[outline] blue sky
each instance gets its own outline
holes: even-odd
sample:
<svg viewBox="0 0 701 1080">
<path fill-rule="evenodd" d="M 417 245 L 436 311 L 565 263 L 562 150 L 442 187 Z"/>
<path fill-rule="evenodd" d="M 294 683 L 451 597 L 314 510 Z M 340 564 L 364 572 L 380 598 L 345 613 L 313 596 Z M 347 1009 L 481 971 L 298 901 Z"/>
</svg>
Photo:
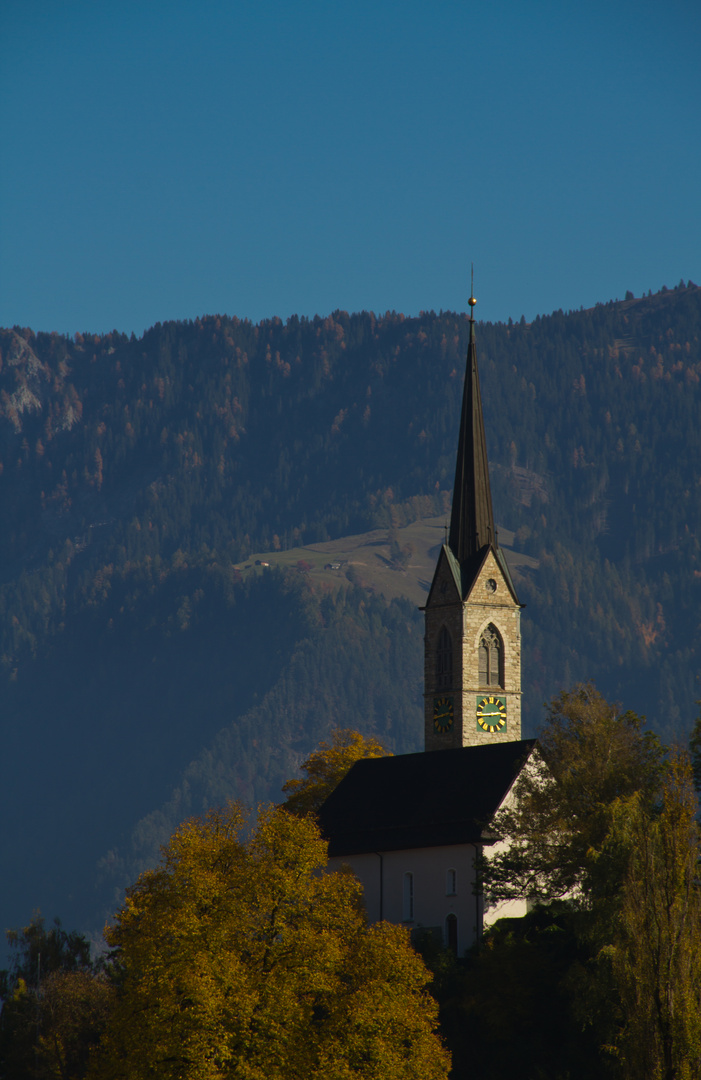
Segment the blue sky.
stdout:
<svg viewBox="0 0 701 1080">
<path fill-rule="evenodd" d="M 501 0 L 288 1 L 264 0 L 5 0 L 0 7 L 0 138 L 0 324 L 63 332 L 121 330 L 140 334 L 154 322 L 220 312 L 252 319 L 347 310 L 466 310 L 470 261 L 474 262 L 478 318 L 500 320 L 571 308 L 701 277 L 701 6 L 697 1 L 580 3 Z"/>
</svg>

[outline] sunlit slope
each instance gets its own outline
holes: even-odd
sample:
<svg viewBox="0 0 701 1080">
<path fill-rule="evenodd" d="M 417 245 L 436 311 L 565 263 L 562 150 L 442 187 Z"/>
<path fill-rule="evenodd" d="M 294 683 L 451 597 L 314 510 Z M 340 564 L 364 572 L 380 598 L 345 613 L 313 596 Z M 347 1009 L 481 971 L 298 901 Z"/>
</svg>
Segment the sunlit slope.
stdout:
<svg viewBox="0 0 701 1080">
<path fill-rule="evenodd" d="M 287 550 L 252 553 L 238 568 L 244 575 L 263 573 L 265 566 L 295 569 L 307 574 L 313 586 L 322 590 L 341 588 L 349 579 L 389 600 L 403 597 L 420 607 L 425 601 L 433 575 L 441 545 L 445 538 L 445 517 L 438 516 L 417 521 L 398 529 L 377 529 L 369 532 Z M 498 533 L 510 567 L 517 580 L 520 573 L 537 569 L 538 561 L 507 546 L 514 540 L 512 532 L 501 527 Z"/>
</svg>

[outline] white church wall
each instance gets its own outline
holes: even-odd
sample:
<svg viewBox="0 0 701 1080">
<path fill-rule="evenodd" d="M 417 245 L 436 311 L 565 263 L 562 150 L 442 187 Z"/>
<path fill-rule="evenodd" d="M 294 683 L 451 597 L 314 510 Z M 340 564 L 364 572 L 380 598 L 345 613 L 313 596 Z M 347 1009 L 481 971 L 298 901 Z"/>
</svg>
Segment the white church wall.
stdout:
<svg viewBox="0 0 701 1080">
<path fill-rule="evenodd" d="M 439 935 L 444 944 L 449 945 L 446 921 L 450 915 L 457 919 L 457 955 L 461 957 L 480 935 L 482 926 L 482 901 L 474 892 L 475 873 L 474 864 L 476 848 L 472 845 L 454 845 L 442 847 L 423 848 L 331 858 L 328 863 L 331 869 L 349 865 L 363 885 L 366 909 L 371 923 L 382 919 L 405 926 L 411 931 L 430 930 Z"/>
<path fill-rule="evenodd" d="M 507 793 L 500 806 L 498 812 L 505 809 L 514 809 L 518 796 L 518 780 L 527 775 L 532 783 L 545 784 L 549 782 L 549 773 L 537 748 L 535 748 L 526 762 L 518 778 Z M 498 903 L 485 908 L 484 915 L 484 927 L 492 925 L 501 918 L 513 918 L 526 916 L 528 909 L 528 899 L 524 897 Z M 509 845 L 508 841 L 502 841 L 484 848 L 484 853 L 487 859 L 494 855 L 501 854 L 508 850 Z"/>
</svg>

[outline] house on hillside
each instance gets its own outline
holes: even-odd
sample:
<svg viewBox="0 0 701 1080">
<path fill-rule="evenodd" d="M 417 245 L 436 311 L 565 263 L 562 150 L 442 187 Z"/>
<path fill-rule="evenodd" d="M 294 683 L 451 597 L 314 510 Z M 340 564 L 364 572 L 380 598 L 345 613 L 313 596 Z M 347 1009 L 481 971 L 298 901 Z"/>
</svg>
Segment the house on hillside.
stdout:
<svg viewBox="0 0 701 1080">
<path fill-rule="evenodd" d="M 320 808 L 320 825 L 328 840 L 330 865 L 349 864 L 364 886 L 366 906 L 372 922 L 384 919 L 436 934 L 460 956 L 479 939 L 484 923 L 502 915 L 525 914 L 525 903 L 484 913 L 482 899 L 475 891 L 475 855 L 497 840 L 490 827 L 496 813 L 514 796 L 513 787 L 525 767 L 537 767 L 534 740 L 521 740 L 521 608 L 494 524 L 475 343 L 474 298 L 470 296 L 470 329 L 450 527 L 446 543 L 442 545 L 425 608 L 424 689 L 425 749 L 423 753 L 359 761 Z"/>
</svg>

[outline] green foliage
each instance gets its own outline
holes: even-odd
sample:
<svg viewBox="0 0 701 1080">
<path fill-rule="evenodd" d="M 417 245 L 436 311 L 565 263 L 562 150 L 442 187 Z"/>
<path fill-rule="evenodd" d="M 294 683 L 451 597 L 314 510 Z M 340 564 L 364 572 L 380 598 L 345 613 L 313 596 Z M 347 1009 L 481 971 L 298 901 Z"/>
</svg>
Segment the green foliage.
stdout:
<svg viewBox="0 0 701 1080">
<path fill-rule="evenodd" d="M 590 685 L 560 694 L 551 706 L 544 729 L 543 756 L 551 771 L 534 772 L 521 787 L 522 808 L 502 817 L 502 824 L 510 827 L 516 853 L 503 853 L 488 861 L 485 874 L 497 898 L 540 895 L 549 902 L 533 906 L 524 918 L 500 920 L 487 931 L 483 944 L 459 964 L 444 954 L 428 959 L 434 973 L 433 990 L 439 1002 L 441 1028 L 453 1057 L 453 1080 L 477 1076 L 497 1080 L 516 1074 L 535 1080 L 587 1080 L 591 1075 L 631 1080 L 697 1080 L 701 1075 L 701 892 L 698 879 L 701 844 L 690 756 L 676 749 L 664 760 L 658 743 L 642 732 L 640 718 L 608 705 Z M 532 858 L 535 873 L 525 864 Z"/>
<path fill-rule="evenodd" d="M 468 960 L 465 970 L 438 984 L 442 1027 L 454 1056 L 456 1077 L 468 1076 L 469 1047 L 476 1046 L 480 1074 L 487 1078 L 510 1075 L 517 1066 L 511 1047 L 520 1047 L 522 1076 L 565 1077 L 609 1075 L 627 1080 L 693 1080 L 701 1076 L 701 895 L 698 878 L 701 845 L 690 755 L 676 749 L 665 760 L 656 739 L 642 732 L 640 718 L 608 705 L 590 685 L 559 695 L 551 707 L 542 739 L 543 767 L 520 782 L 520 806 L 501 815 L 502 830 L 514 841 L 512 853 L 503 851 L 486 862 L 485 877 L 496 897 L 539 896 L 549 901 L 520 920 L 504 919 L 490 931 L 481 950 Z M 541 1024 L 534 1000 L 543 1008 L 549 1024 Z M 508 1025 L 513 1024 L 513 1037 L 507 1040 Z"/>
<path fill-rule="evenodd" d="M 701 857 L 701 833 L 697 822 L 698 806 L 689 756 L 679 751 L 672 755 L 662 788 L 662 804 L 659 814 L 652 814 L 637 793 L 619 804 L 612 827 L 612 841 L 625 845 L 630 853 L 612 943 L 604 952 L 611 964 L 621 1003 L 622 1022 L 611 1047 L 622 1063 L 622 1074 L 628 1080 L 696 1080 L 701 1074 L 701 897 L 697 873 Z"/>
<path fill-rule="evenodd" d="M 360 909 L 358 884 L 350 875 L 325 873 L 326 847 L 310 818 L 298 818 L 279 808 L 262 810 L 254 830 L 239 806 L 233 805 L 182 825 L 164 850 L 163 866 L 138 880 L 107 936 L 123 967 L 122 985 L 94 1075 L 102 1080 L 121 1077 L 210 1078 L 234 1075 L 254 1080 L 312 1080 L 316 1077 L 424 1078 L 448 1076 L 447 1057 L 433 1031 L 437 1008 L 423 990 L 428 976 L 401 929 L 384 925 L 367 929 Z"/>
<path fill-rule="evenodd" d="M 536 909 L 521 919 L 502 919 L 487 933 L 481 948 L 472 952 L 463 963 L 444 961 L 434 977 L 433 990 L 440 1004 L 440 1029 L 453 1056 L 453 1080 L 500 1080 L 517 1075 L 528 1080 L 585 1080 L 607 1074 L 607 1062 L 600 1049 L 600 1031 L 581 1019 L 579 978 L 590 954 L 577 935 L 574 915 L 562 904 Z"/>
<path fill-rule="evenodd" d="M 495 832 L 509 844 L 483 860 L 482 875 L 487 898 L 493 901 L 519 897 L 546 902 L 574 895 L 589 904 L 600 894 L 607 898 L 619 888 L 622 869 L 609 851 L 602 855 L 618 800 L 637 795 L 645 807 L 652 806 L 660 787 L 664 752 L 656 736 L 643 730 L 643 719 L 609 704 L 590 683 L 562 692 L 552 701 L 539 737 L 540 760 L 524 770 L 515 787 L 516 800 L 497 814 L 494 824 Z"/>
<path fill-rule="evenodd" d="M 83 1080 L 87 1075 L 91 1059 L 105 1030 L 114 1003 L 114 990 L 105 975 L 82 971 L 71 972 L 55 971 L 42 982 L 40 1002 L 39 1035 L 35 1053 L 35 1075 L 38 1080 Z"/>
<path fill-rule="evenodd" d="M 21 981 L 25 987 L 36 989 L 42 978 L 53 972 L 91 971 L 90 944 L 84 936 L 76 931 L 67 932 L 63 929 L 60 918 L 56 917 L 51 927 L 47 928 L 43 917 L 37 912 L 26 927 L 7 931 L 6 936 L 11 952 L 10 968 L 0 971 L 0 999 L 6 999 Z"/>
<path fill-rule="evenodd" d="M 359 732 L 348 729 L 336 729 L 332 732 L 330 742 L 321 742 L 319 746 L 300 767 L 306 775 L 303 779 L 294 778 L 287 781 L 282 789 L 287 795 L 284 805 L 288 812 L 301 816 L 318 811 L 325 800 L 337 786 L 355 762 L 362 759 L 387 756 L 387 751 L 376 739 L 363 737 Z"/>
<path fill-rule="evenodd" d="M 2 1001 L 0 1020 L 0 1075 L 17 1080 L 82 1080 L 86 1075 L 90 1056 L 105 1027 L 112 995 L 107 979 L 91 964 L 89 943 L 80 933 L 63 931 L 58 917 L 50 929 L 46 928 L 42 918 L 37 914 L 26 928 L 6 933 L 12 952 L 11 967 L 0 973 L 0 997 Z"/>
</svg>

